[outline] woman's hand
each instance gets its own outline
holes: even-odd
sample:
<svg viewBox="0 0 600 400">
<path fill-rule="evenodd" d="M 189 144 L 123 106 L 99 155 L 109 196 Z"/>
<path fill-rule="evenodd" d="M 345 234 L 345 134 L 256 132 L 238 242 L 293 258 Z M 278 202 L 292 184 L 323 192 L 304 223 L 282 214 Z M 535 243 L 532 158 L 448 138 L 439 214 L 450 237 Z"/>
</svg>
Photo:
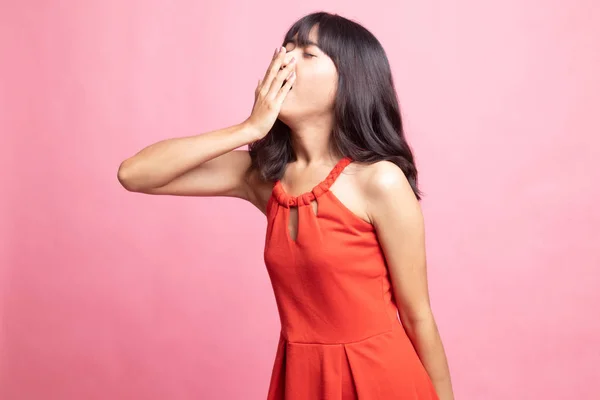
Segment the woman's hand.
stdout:
<svg viewBox="0 0 600 400">
<path fill-rule="evenodd" d="M 295 80 L 295 69 L 296 61 L 293 57 L 288 63 L 283 64 L 286 52 L 285 47 L 280 47 L 276 51 L 269 67 L 263 79 L 259 80 L 258 84 L 255 90 L 255 100 L 250 117 L 244 122 L 249 126 L 256 131 L 257 140 L 262 138 L 267 135 L 277 119 L 283 102 L 290 90 Z"/>
</svg>

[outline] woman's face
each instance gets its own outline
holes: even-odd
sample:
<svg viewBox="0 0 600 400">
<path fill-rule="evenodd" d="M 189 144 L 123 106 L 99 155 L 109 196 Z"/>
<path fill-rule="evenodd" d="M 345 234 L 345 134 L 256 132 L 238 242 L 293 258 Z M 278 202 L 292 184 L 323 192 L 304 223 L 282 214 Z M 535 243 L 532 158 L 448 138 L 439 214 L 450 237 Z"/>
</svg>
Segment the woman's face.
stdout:
<svg viewBox="0 0 600 400">
<path fill-rule="evenodd" d="M 309 34 L 309 38 L 312 43 L 303 48 L 289 41 L 285 46 L 286 50 L 285 62 L 289 61 L 293 56 L 296 60 L 296 81 L 284 101 L 278 118 L 286 124 L 291 125 L 298 121 L 332 113 L 337 87 L 338 77 L 337 70 L 331 58 L 317 47 L 317 29 L 316 25 Z"/>
</svg>

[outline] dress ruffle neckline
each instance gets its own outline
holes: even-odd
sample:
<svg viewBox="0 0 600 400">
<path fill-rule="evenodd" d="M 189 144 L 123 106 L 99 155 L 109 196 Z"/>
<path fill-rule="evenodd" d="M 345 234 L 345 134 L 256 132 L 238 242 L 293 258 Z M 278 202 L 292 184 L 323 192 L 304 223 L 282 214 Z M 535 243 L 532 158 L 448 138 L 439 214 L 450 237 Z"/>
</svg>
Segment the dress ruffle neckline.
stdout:
<svg viewBox="0 0 600 400">
<path fill-rule="evenodd" d="M 273 189 L 273 195 L 279 204 L 287 208 L 291 207 L 307 205 L 323 194 L 327 192 L 346 166 L 352 162 L 351 158 L 346 156 L 339 161 L 330 172 L 327 177 L 312 189 L 312 190 L 297 196 L 293 196 L 287 193 L 283 187 L 280 180 L 275 181 Z"/>
</svg>

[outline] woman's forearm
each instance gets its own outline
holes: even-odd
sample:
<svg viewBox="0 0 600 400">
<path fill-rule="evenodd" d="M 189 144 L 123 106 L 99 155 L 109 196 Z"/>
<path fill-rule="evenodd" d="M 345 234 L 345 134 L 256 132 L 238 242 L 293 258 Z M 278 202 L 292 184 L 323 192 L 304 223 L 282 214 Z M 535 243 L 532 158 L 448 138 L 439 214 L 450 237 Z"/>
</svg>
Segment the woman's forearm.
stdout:
<svg viewBox="0 0 600 400">
<path fill-rule="evenodd" d="M 154 188 L 163 186 L 179 176 L 205 162 L 256 140 L 257 132 L 246 123 L 242 123 L 222 129 L 192 136 L 167 139 L 147 146 L 131 157 L 122 162 L 118 171 L 118 178 L 123 186 L 133 190 L 143 188 Z"/>
<path fill-rule="evenodd" d="M 431 379 L 440 400 L 453 400 L 454 398 L 449 369 L 443 345 L 434 318 L 430 317 L 419 321 L 415 321 L 408 323 L 403 323 L 406 331 L 411 341 Z"/>
</svg>

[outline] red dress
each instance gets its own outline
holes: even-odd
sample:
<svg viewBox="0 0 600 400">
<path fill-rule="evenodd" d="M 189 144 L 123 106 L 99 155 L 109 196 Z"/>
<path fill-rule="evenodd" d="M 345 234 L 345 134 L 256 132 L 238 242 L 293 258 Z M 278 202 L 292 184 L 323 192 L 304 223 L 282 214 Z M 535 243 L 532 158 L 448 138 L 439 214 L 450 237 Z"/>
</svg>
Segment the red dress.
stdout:
<svg viewBox="0 0 600 400">
<path fill-rule="evenodd" d="M 431 381 L 399 319 L 384 255 L 378 241 L 373 225 L 361 219 L 344 206 L 329 189 L 352 159 L 342 158 L 325 179 L 310 192 L 297 196 L 286 194 L 279 180 L 275 182 L 267 207 L 268 221 L 264 254 L 264 259 L 274 291 L 281 322 L 281 331 L 268 392 L 267 400 L 340 400 L 344 399 L 377 400 L 407 399 L 438 400 Z M 298 232 L 294 241 L 288 230 L 290 207 L 298 207 Z M 317 215 L 313 210 L 311 203 L 314 199 L 318 205 Z"/>
</svg>

